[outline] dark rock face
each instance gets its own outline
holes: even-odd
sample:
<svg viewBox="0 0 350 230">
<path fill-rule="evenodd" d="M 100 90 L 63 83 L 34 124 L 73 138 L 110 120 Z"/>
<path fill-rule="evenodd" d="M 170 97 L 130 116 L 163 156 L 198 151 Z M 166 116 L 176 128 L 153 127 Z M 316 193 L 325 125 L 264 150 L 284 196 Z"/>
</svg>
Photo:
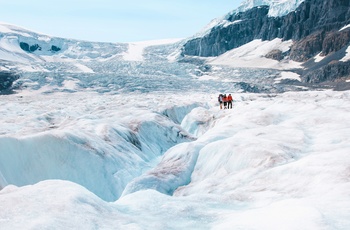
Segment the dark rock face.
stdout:
<svg viewBox="0 0 350 230">
<path fill-rule="evenodd" d="M 37 50 L 41 50 L 41 48 L 38 44 L 30 45 L 29 44 L 24 42 L 20 42 L 20 46 L 22 50 L 29 52 L 33 52 Z"/>
<path fill-rule="evenodd" d="M 323 41 L 322 46 L 322 53 L 323 55 L 327 55 L 331 53 L 336 52 L 344 47 L 349 45 L 350 39 L 350 29 L 345 29 L 347 30 L 339 31 L 334 31 L 327 33 L 327 34 Z"/>
<path fill-rule="evenodd" d="M 296 11 L 289 14 L 283 18 L 284 22 L 281 28 L 281 36 L 279 36 L 285 40 L 292 39 L 296 41 L 296 42 L 291 51 L 291 59 L 297 61 L 303 62 L 321 52 L 325 56 L 332 52 L 335 52 L 339 50 L 350 42 L 350 30 L 339 31 L 340 28 L 350 23 L 350 0 L 306 0 Z"/>
<path fill-rule="evenodd" d="M 0 94 L 5 94 L 10 93 L 13 82 L 19 78 L 17 75 L 10 72 L 0 72 Z"/>
<path fill-rule="evenodd" d="M 51 51 L 57 52 L 61 50 L 62 49 L 54 45 L 51 46 Z"/>
<path fill-rule="evenodd" d="M 265 57 L 271 59 L 278 60 L 276 61 L 281 61 L 283 58 L 283 54 L 281 50 L 272 50 L 272 51 L 268 53 Z"/>
<path fill-rule="evenodd" d="M 303 75 L 303 81 L 307 83 L 319 83 L 327 81 L 334 81 L 335 79 L 348 78 L 350 77 L 350 62 L 333 61 L 327 65 Z"/>
<path fill-rule="evenodd" d="M 348 24 L 350 19 L 349 10 L 349 0 L 305 0 L 297 9 L 296 11 L 290 13 L 282 18 L 283 22 L 281 28 L 281 34 L 277 37 L 283 38 L 283 40 L 287 40 L 291 39 L 295 40 L 299 40 L 306 37 L 311 34 L 317 31 L 321 31 L 326 32 L 334 30 L 339 30 L 343 26 Z"/>
<path fill-rule="evenodd" d="M 232 15 L 227 20 L 233 23 L 226 26 L 218 26 L 213 28 L 207 36 L 188 41 L 183 48 L 183 55 L 200 56 L 217 56 L 227 51 L 247 43 L 255 39 L 270 40 L 277 38 L 288 40 L 292 39 L 298 41 L 305 39 L 303 45 L 301 41 L 294 50 L 297 53 L 291 55 L 294 60 L 304 60 L 324 50 L 322 45 L 325 38 L 330 39 L 324 45 L 329 46 L 331 40 L 329 32 L 337 31 L 342 27 L 350 23 L 350 0 L 305 0 L 296 10 L 283 17 L 268 17 L 269 6 L 256 7 L 250 10 Z M 345 35 L 340 43 L 345 44 L 350 41 Z M 300 49 L 307 49 L 300 59 Z M 334 48 L 326 48 L 329 50 Z"/>
<path fill-rule="evenodd" d="M 324 33 L 322 32 L 316 32 L 298 41 L 292 46 L 291 51 L 290 58 L 295 61 L 302 62 L 304 62 L 318 54 L 322 49 L 322 45 L 324 37 Z"/>
<path fill-rule="evenodd" d="M 31 52 L 30 53 L 37 51 L 38 49 L 39 51 L 42 50 L 42 47 L 39 45 L 38 44 L 30 45 L 29 44 L 24 42 L 20 42 L 20 45 L 21 49 L 27 52 Z M 52 45 L 50 50 L 49 51 L 53 52 L 57 52 L 61 50 L 62 49 L 54 45 Z"/>
</svg>

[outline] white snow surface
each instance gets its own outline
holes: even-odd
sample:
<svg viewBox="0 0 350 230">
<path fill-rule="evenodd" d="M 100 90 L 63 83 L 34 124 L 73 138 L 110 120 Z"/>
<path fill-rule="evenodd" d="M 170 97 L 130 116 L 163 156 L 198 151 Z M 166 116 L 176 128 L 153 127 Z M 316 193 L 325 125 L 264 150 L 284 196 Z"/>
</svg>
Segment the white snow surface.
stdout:
<svg viewBox="0 0 350 230">
<path fill-rule="evenodd" d="M 240 229 L 350 229 L 350 145 L 349 141 L 350 133 L 350 92 L 319 91 L 315 92 L 293 92 L 273 95 L 233 93 L 234 109 L 220 110 L 216 102 L 216 94 L 142 94 L 116 95 L 87 92 L 42 94 L 36 91 L 28 91 L 13 95 L 1 96 L 0 173 L 0 202 L 2 206 L 0 213 L 1 229 Z"/>
<path fill-rule="evenodd" d="M 123 55 L 123 59 L 127 61 L 144 61 L 143 55 L 144 51 L 145 48 L 148 47 L 158 45 L 162 45 L 175 43 L 180 41 L 183 39 L 165 39 L 161 40 L 154 40 L 138 42 L 128 43 L 128 51 Z"/>
<path fill-rule="evenodd" d="M 344 30 L 348 28 L 350 28 L 350 24 L 349 24 L 345 26 L 338 31 L 340 31 Z"/>
<path fill-rule="evenodd" d="M 321 52 L 315 56 L 314 59 L 315 62 L 319 62 L 323 60 L 325 57 L 326 56 L 321 56 L 322 54 L 322 52 Z"/>
<path fill-rule="evenodd" d="M 339 61 L 341 61 L 345 62 L 350 60 L 350 45 L 346 50 L 346 55 Z"/>
<path fill-rule="evenodd" d="M 279 61 L 267 58 L 266 59 L 266 55 L 270 52 L 274 50 L 279 50 L 283 52 L 281 53 L 288 51 L 293 43 L 292 41 L 283 41 L 278 38 L 271 41 L 254 40 L 251 42 L 226 52 L 218 57 L 212 59 L 209 63 L 215 65 L 227 65 L 231 67 L 244 68 L 258 68 L 285 69 L 302 68 L 301 65 L 303 63 L 299 63 L 289 60 L 285 60 Z"/>
<path fill-rule="evenodd" d="M 288 79 L 292 80 L 296 80 L 300 82 L 301 80 L 300 75 L 292 72 L 283 71 L 282 73 L 281 71 L 281 76 L 277 78 L 275 78 L 275 82 L 278 83 L 282 81 L 280 80 L 284 80 Z"/>
<path fill-rule="evenodd" d="M 279 17 L 287 14 L 295 10 L 304 0 L 244 0 L 241 4 L 236 11 L 241 12 L 247 11 L 249 9 L 259 6 L 266 5 L 270 6 L 269 12 L 269 16 L 274 17 Z"/>
<path fill-rule="evenodd" d="M 349 46 L 346 51 L 346 55 L 339 61 L 341 61 L 345 62 L 350 60 L 350 46 Z M 350 28 L 350 24 L 345 26 L 338 31 L 340 31 Z"/>
</svg>

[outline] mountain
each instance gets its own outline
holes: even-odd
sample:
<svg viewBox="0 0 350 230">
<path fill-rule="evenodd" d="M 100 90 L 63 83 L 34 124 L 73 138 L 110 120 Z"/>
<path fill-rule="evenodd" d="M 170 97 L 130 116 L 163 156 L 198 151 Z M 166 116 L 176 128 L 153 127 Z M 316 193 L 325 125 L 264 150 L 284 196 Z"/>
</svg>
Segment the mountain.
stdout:
<svg viewBox="0 0 350 230">
<path fill-rule="evenodd" d="M 271 41 L 275 39 L 280 39 L 284 42 L 292 39 L 293 43 L 288 50 L 275 49 L 265 55 L 267 58 L 271 58 L 279 60 L 285 59 L 304 63 L 304 70 L 299 72 L 304 83 L 319 83 L 327 80 L 332 81 L 337 81 L 349 77 L 349 64 L 346 51 L 349 46 L 350 38 L 350 30 L 348 26 L 350 23 L 350 4 L 348 0 L 306 0 L 304 1 L 245 1 L 241 7 L 227 15 L 220 22 L 201 37 L 196 37 L 186 42 L 183 47 L 182 56 L 216 57 L 220 55 L 256 40 L 267 41 Z M 286 8 L 276 8 L 276 2 L 278 6 L 283 5 L 290 6 Z M 315 57 L 323 57 L 322 62 L 315 61 Z"/>
</svg>

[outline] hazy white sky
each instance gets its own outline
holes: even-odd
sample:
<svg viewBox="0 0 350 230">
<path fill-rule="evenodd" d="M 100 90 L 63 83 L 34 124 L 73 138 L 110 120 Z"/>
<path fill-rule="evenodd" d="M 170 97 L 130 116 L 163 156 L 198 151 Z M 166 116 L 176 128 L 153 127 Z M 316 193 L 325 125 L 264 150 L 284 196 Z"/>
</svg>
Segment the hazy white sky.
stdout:
<svg viewBox="0 0 350 230">
<path fill-rule="evenodd" d="M 185 38 L 193 35 L 199 31 L 213 19 L 224 15 L 234 9 L 238 7 L 242 0 L 178 0 L 174 1 L 164 0 L 51 0 L 53 1 L 41 0 L 0 0 L 0 21 L 20 26 L 38 32 L 54 36 L 79 39 L 92 41 L 117 42 L 139 41 L 170 38 Z"/>
</svg>

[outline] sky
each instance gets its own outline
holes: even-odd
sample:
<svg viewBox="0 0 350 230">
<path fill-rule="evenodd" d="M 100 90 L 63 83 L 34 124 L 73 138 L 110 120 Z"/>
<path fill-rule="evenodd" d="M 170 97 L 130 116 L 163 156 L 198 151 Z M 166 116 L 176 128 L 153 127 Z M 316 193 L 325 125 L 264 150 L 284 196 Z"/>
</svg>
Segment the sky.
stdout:
<svg viewBox="0 0 350 230">
<path fill-rule="evenodd" d="M 0 21 L 52 36 L 77 39 L 82 40 L 106 42 L 130 42 L 176 38 L 184 38 L 192 36 L 203 28 L 213 19 L 220 17 L 237 8 L 243 0 L 179 0 L 175 1 L 153 0 L 144 1 L 140 0 L 131 0 L 127 1 L 113 0 L 101 0 L 97 1 L 89 0 L 65 0 L 55 1 L 34 0 L 30 1 L 24 0 L 0 0 Z"/>
</svg>

